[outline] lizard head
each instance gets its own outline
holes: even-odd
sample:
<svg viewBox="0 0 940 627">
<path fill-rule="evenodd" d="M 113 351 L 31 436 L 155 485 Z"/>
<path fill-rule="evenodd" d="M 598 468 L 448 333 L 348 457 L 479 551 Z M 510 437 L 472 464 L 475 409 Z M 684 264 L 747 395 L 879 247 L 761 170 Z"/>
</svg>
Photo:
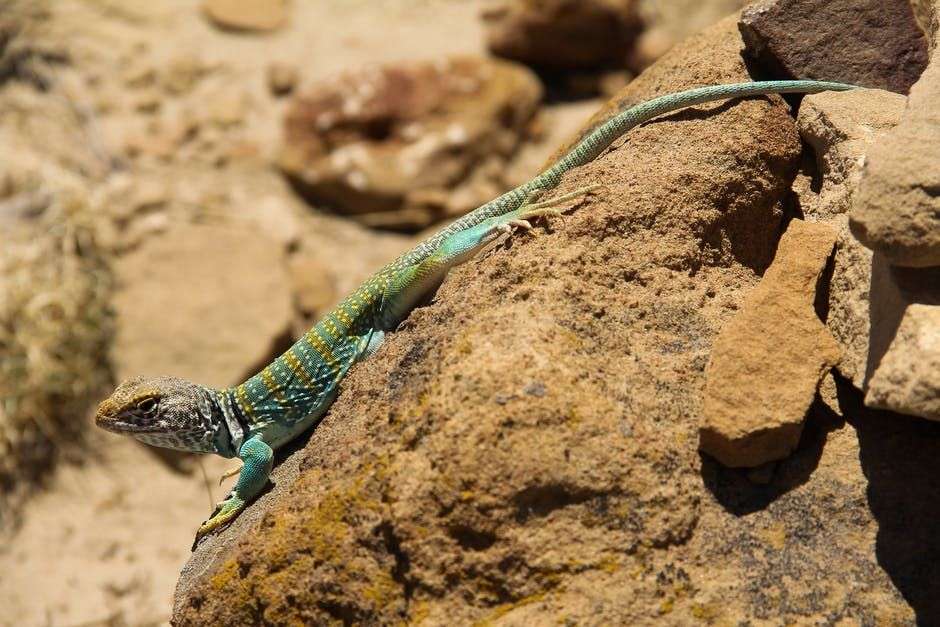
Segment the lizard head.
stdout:
<svg viewBox="0 0 940 627">
<path fill-rule="evenodd" d="M 129 435 L 148 444 L 160 447 L 199 452 L 212 452 L 214 440 L 222 424 L 212 392 L 203 387 L 179 378 L 169 377 L 138 377 L 122 382 L 110 396 L 99 404 L 95 419 L 97 426 L 112 432 Z"/>
</svg>

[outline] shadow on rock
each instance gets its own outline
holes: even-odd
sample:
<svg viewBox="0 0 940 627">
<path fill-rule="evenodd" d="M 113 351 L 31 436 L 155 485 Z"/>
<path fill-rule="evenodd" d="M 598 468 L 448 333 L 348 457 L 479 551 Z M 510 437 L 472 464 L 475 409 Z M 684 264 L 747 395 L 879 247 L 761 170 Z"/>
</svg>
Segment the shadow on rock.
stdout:
<svg viewBox="0 0 940 627">
<path fill-rule="evenodd" d="M 937 593 L 940 576 L 940 536 L 937 532 L 940 511 L 940 424 L 891 412 L 867 409 L 862 404 L 862 396 L 847 383 L 839 382 L 838 397 L 840 407 L 858 433 L 861 466 L 868 481 L 867 496 L 872 513 L 879 525 L 876 548 L 877 560 L 906 600 L 915 610 L 919 624 L 940 625 L 940 597 Z"/>
<path fill-rule="evenodd" d="M 819 463 L 828 434 L 844 425 L 842 419 L 826 407 L 817 397 L 810 409 L 797 449 L 789 458 L 754 469 L 725 467 L 707 455 L 701 453 L 703 483 L 725 510 L 737 516 L 744 516 L 766 508 L 781 496 L 807 482 Z"/>
</svg>

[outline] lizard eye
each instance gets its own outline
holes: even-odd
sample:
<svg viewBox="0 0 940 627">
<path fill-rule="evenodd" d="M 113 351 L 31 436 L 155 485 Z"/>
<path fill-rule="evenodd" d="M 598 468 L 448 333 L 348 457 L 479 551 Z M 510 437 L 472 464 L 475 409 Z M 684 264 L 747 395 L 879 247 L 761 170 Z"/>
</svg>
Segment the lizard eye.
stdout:
<svg viewBox="0 0 940 627">
<path fill-rule="evenodd" d="M 151 398 L 147 398 L 142 400 L 137 403 L 137 409 L 145 413 L 149 413 L 153 411 L 156 407 L 156 403 L 155 399 Z"/>
</svg>

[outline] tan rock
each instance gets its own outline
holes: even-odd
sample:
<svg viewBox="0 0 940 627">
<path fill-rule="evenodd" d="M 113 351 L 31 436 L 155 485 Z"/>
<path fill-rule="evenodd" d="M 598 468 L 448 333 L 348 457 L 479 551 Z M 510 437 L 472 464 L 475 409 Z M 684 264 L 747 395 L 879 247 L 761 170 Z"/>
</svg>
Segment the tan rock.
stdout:
<svg viewBox="0 0 940 627">
<path fill-rule="evenodd" d="M 338 295 L 329 269 L 318 257 L 305 253 L 292 255 L 288 263 L 288 273 L 295 309 L 297 314 L 294 326 L 294 335 L 298 336 L 303 333 L 328 311 L 328 308 L 336 302 Z"/>
<path fill-rule="evenodd" d="M 268 87 L 272 94 L 276 96 L 283 96 L 291 93 L 296 86 L 299 80 L 299 72 L 295 64 L 283 62 L 272 62 L 267 69 L 267 79 Z"/>
<path fill-rule="evenodd" d="M 259 197 L 254 196 L 241 200 L 236 208 L 238 219 L 245 221 L 271 240 L 281 245 L 285 251 L 296 247 L 301 238 L 302 232 L 301 220 L 298 214 L 303 210 L 296 207 L 286 198 L 280 194 L 272 194 Z"/>
<path fill-rule="evenodd" d="M 641 29 L 636 9 L 637 0 L 540 0 L 533 2 L 526 0 L 505 0 L 487 5 L 482 14 L 486 29 L 487 47 L 495 55 L 521 62 L 540 69 L 559 70 L 580 70 L 619 65 L 623 65 L 634 40 Z"/>
<path fill-rule="evenodd" d="M 937 147 L 940 143 L 940 122 L 937 117 L 937 104 L 940 100 L 940 18 L 940 2 L 920 2 L 919 15 L 931 29 L 932 42 L 930 63 L 911 90 L 906 110 L 900 122 L 870 153 L 863 178 L 850 217 L 850 226 L 854 235 L 868 247 L 883 254 L 893 265 L 923 267 L 940 265 L 940 161 L 937 157 Z"/>
<path fill-rule="evenodd" d="M 858 186 L 866 155 L 875 141 L 898 124 L 907 102 L 903 95 L 876 89 L 860 89 L 846 92 L 826 92 L 808 95 L 802 100 L 797 118 L 797 125 L 802 138 L 814 150 L 817 169 L 822 178 L 817 197 L 806 203 L 801 197 L 801 204 L 810 205 L 807 214 L 821 220 L 848 212 L 851 207 L 851 196 Z"/>
<path fill-rule="evenodd" d="M 287 0 L 203 0 L 203 10 L 208 18 L 217 26 L 221 28 L 239 31 L 273 31 L 283 26 L 287 18 Z"/>
<path fill-rule="evenodd" d="M 857 188 L 866 155 L 875 141 L 899 121 L 906 101 L 903 96 L 886 91 L 863 89 L 847 92 L 826 92 L 808 96 L 802 100 L 797 122 L 802 138 L 812 147 L 816 157 L 816 171 L 821 178 L 817 192 L 808 177 L 796 188 L 802 208 L 808 219 L 826 221 L 836 227 L 839 233 L 829 288 L 829 298 L 826 324 L 842 348 L 842 358 L 835 368 L 861 391 L 864 387 L 869 347 L 869 293 L 872 253 L 850 234 L 846 213 L 851 206 L 852 196 Z"/>
<path fill-rule="evenodd" d="M 175 375 L 208 385 L 223 387 L 237 383 L 274 355 L 289 328 L 291 319 L 291 300 L 280 247 L 252 229 L 214 225 L 208 226 L 175 226 L 164 235 L 146 239 L 140 247 L 117 261 L 116 268 L 118 290 L 115 299 L 118 327 L 113 353 L 115 372 L 118 380 L 138 375 Z"/>
<path fill-rule="evenodd" d="M 643 29 L 630 56 L 630 67 L 638 72 L 657 60 L 678 42 L 691 35 L 738 11 L 741 7 L 747 4 L 747 0 L 672 0 L 665 2 L 658 0 L 637 0 L 638 12 L 643 25 Z"/>
<path fill-rule="evenodd" d="M 491 185 L 482 186 L 472 177 L 480 164 L 495 158 L 503 164 L 516 152 L 541 98 L 541 85 L 529 70 L 507 62 L 470 58 L 453 58 L 440 61 L 389 65 L 353 73 L 314 87 L 293 99 L 285 116 L 285 143 L 278 164 L 310 201 L 360 219 L 366 223 L 401 229 L 418 229 L 456 213 L 461 214 L 491 199 Z M 446 202 L 451 192 L 467 191 L 468 206 L 452 207 Z M 505 168 L 497 168 L 494 173 L 496 188 L 505 190 L 508 184 L 500 178 Z M 441 201 L 437 204 L 427 202 L 435 193 Z"/>
<path fill-rule="evenodd" d="M 878 364 L 874 373 L 869 381 L 865 401 L 868 406 L 892 410 L 940 421 L 940 305 L 911 304 L 905 311 L 894 340 Z"/>
<path fill-rule="evenodd" d="M 243 124 L 249 108 L 249 100 L 247 95 L 243 92 L 226 89 L 216 94 L 206 105 L 209 119 L 219 126 L 225 128 Z"/>
<path fill-rule="evenodd" d="M 940 335 L 940 267 L 928 268 L 906 268 L 892 267 L 880 254 L 875 254 L 872 265 L 871 290 L 871 339 L 868 359 L 865 402 L 868 406 L 896 411 L 940 421 Z"/>
<path fill-rule="evenodd" d="M 833 249 L 837 234 L 831 226 L 794 220 L 781 239 L 774 261 L 756 288 L 749 294 L 740 311 L 721 331 L 713 346 L 706 373 L 701 448 L 727 466 L 752 467 L 784 458 L 797 448 L 805 417 L 822 377 L 839 359 L 840 349 L 813 309 L 819 278 Z"/>
</svg>

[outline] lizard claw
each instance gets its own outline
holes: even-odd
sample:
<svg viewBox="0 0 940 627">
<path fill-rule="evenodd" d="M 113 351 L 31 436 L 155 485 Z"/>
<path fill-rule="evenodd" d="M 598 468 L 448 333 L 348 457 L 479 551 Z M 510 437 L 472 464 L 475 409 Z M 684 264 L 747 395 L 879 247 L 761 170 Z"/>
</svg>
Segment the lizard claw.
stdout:
<svg viewBox="0 0 940 627">
<path fill-rule="evenodd" d="M 211 515 L 197 530 L 191 550 L 195 551 L 202 538 L 214 531 L 228 525 L 245 507 L 246 502 L 234 495 L 227 499 L 219 503 Z"/>
</svg>

